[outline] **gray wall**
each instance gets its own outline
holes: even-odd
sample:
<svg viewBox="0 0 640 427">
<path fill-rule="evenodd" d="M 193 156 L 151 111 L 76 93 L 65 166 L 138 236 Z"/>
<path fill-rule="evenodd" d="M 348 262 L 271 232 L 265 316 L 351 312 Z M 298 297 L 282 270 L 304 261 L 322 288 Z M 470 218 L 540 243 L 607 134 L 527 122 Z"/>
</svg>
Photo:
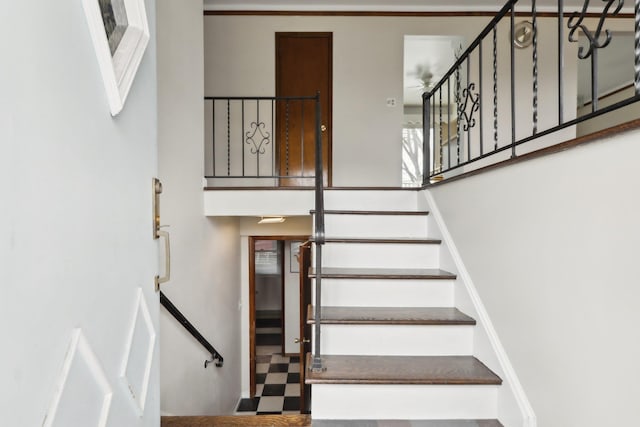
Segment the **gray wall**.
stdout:
<svg viewBox="0 0 640 427">
<path fill-rule="evenodd" d="M 151 237 L 151 182 L 156 173 L 156 87 L 155 0 L 146 1 L 151 37 L 122 113 L 112 118 L 82 2 L 67 0 L 51 2 L 3 2 L 0 32 L 1 65 L 0 70 L 0 150 L 0 269 L 3 275 L 0 329 L 4 349 L 0 354 L 0 412 L 4 426 L 41 426 L 58 387 L 73 330 L 80 327 L 114 393 L 109 416 L 110 425 L 159 426 L 158 346 L 156 341 L 145 414 L 140 418 L 122 391 L 120 375 L 139 288 L 146 300 L 157 332 L 158 304 L 152 281 L 158 269 L 157 244 Z M 84 393 L 82 401 L 89 407 L 96 401 L 91 382 L 85 382 L 69 392 Z M 75 412 L 73 401 L 64 403 L 68 414 Z M 90 412 L 90 408 L 74 406 L 79 414 Z"/>
<path fill-rule="evenodd" d="M 168 224 L 172 240 L 172 280 L 162 287 L 165 293 L 225 358 L 224 368 L 217 368 L 212 365 L 204 370 L 203 361 L 210 356 L 165 310 L 161 310 L 161 385 L 163 413 L 181 415 L 224 414 L 233 412 L 240 395 L 240 314 L 239 310 L 240 290 L 239 284 L 240 278 L 239 227 L 237 219 L 204 217 L 202 185 L 204 158 L 203 83 L 203 49 L 202 0 L 158 0 L 158 63 L 159 175 L 164 185 L 162 222 Z"/>
<path fill-rule="evenodd" d="M 640 394 L 633 378 L 640 378 L 637 308 L 640 297 L 637 270 L 640 235 L 637 213 L 640 209 L 636 160 L 640 154 L 639 131 L 585 145 L 560 153 L 436 187 L 431 190 L 448 228 L 538 418 L 538 425 L 542 427 L 633 425 L 637 423 L 637 404 Z"/>
</svg>

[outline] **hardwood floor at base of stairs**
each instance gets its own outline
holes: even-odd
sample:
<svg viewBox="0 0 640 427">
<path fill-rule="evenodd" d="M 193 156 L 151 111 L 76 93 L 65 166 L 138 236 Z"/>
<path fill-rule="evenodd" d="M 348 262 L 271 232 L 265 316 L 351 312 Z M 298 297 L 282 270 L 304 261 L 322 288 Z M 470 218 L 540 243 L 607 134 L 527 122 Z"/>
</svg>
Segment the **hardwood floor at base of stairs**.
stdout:
<svg viewBox="0 0 640 427">
<path fill-rule="evenodd" d="M 161 422 L 161 427 L 224 427 L 247 426 L 274 427 L 311 427 L 311 419 L 309 415 L 259 415 L 257 416 L 163 416 Z"/>
</svg>

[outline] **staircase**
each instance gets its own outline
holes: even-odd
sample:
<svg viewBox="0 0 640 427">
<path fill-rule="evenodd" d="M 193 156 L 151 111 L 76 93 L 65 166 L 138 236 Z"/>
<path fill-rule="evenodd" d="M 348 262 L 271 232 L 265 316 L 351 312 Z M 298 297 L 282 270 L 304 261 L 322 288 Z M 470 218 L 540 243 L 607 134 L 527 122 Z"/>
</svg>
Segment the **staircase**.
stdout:
<svg viewBox="0 0 640 427">
<path fill-rule="evenodd" d="M 455 289 L 456 275 L 440 269 L 441 241 L 429 235 L 440 235 L 429 229 L 428 211 L 418 209 L 418 192 L 405 190 L 383 191 L 326 191 L 325 229 L 327 238 L 323 250 L 322 271 L 310 270 L 310 278 L 322 277 L 321 354 L 324 372 L 306 372 L 306 383 L 312 385 L 312 417 L 315 425 L 360 425 L 349 420 L 423 420 L 421 425 L 456 426 L 498 426 L 498 389 L 503 381 L 474 356 L 474 329 L 477 321 L 456 308 Z M 314 326 L 314 307 L 309 306 L 306 321 Z"/>
</svg>

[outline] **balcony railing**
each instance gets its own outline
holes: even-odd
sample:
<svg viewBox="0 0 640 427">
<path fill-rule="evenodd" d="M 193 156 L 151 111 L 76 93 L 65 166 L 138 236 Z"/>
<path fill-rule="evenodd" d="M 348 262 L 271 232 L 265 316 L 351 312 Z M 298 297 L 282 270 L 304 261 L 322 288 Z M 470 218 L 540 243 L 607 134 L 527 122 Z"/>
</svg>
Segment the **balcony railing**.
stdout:
<svg viewBox="0 0 640 427">
<path fill-rule="evenodd" d="M 206 142 L 205 147 L 205 177 L 218 185 L 241 186 L 304 186 L 313 187 L 315 183 L 315 130 L 316 106 L 320 101 L 318 96 L 286 97 L 205 97 Z"/>
<path fill-rule="evenodd" d="M 584 1 L 582 7 L 567 9 L 562 0 L 558 0 L 556 12 L 540 14 L 535 1 L 510 0 L 466 49 L 457 53 L 454 65 L 423 96 L 423 185 L 547 146 L 575 138 L 578 124 L 606 114 L 613 119 L 608 122 L 615 123 L 617 113 L 640 100 L 640 0 L 632 4 L 634 13 L 623 16 L 625 0 Z M 602 77 L 614 70 L 603 70 L 598 57 L 618 37 L 625 37 L 629 40 L 627 92 L 618 92 L 615 101 L 598 102 L 606 92 L 615 92 L 603 86 Z M 583 69 L 581 61 L 587 61 L 590 88 L 585 99 L 578 100 L 576 90 L 578 68 Z M 615 31 L 609 28 L 615 20 Z"/>
</svg>

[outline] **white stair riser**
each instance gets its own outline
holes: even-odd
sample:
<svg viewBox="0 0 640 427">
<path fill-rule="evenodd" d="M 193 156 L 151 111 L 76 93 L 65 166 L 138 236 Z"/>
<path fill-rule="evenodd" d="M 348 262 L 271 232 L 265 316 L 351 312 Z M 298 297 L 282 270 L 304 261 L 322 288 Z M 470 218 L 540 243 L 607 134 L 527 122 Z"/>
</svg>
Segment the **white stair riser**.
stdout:
<svg viewBox="0 0 640 427">
<path fill-rule="evenodd" d="M 325 216 L 325 229 L 327 236 L 340 237 L 371 237 L 424 238 L 428 237 L 428 225 L 427 216 L 421 215 L 358 215 L 336 214 L 329 214 Z"/>
<path fill-rule="evenodd" d="M 328 306 L 399 307 L 454 307 L 454 280 L 420 280 L 398 279 L 330 279 L 324 278 L 322 282 L 322 305 Z"/>
<path fill-rule="evenodd" d="M 323 324 L 321 330 L 321 354 L 348 355 L 382 355 L 433 356 L 468 355 L 473 353 L 473 326 L 468 325 L 339 325 Z"/>
<path fill-rule="evenodd" d="M 342 190 L 338 191 L 324 191 L 325 209 L 337 210 L 416 210 L 418 191 L 398 191 L 354 190 Z"/>
<path fill-rule="evenodd" d="M 436 244 L 402 244 L 362 243 L 327 243 L 323 246 L 322 257 L 323 267 L 375 268 L 438 268 L 440 245 Z"/>
<path fill-rule="evenodd" d="M 486 419 L 497 418 L 497 398 L 498 386 L 472 385 L 374 385 L 314 384 L 312 388 L 313 392 L 312 410 L 314 419 L 449 419 Z"/>
</svg>

